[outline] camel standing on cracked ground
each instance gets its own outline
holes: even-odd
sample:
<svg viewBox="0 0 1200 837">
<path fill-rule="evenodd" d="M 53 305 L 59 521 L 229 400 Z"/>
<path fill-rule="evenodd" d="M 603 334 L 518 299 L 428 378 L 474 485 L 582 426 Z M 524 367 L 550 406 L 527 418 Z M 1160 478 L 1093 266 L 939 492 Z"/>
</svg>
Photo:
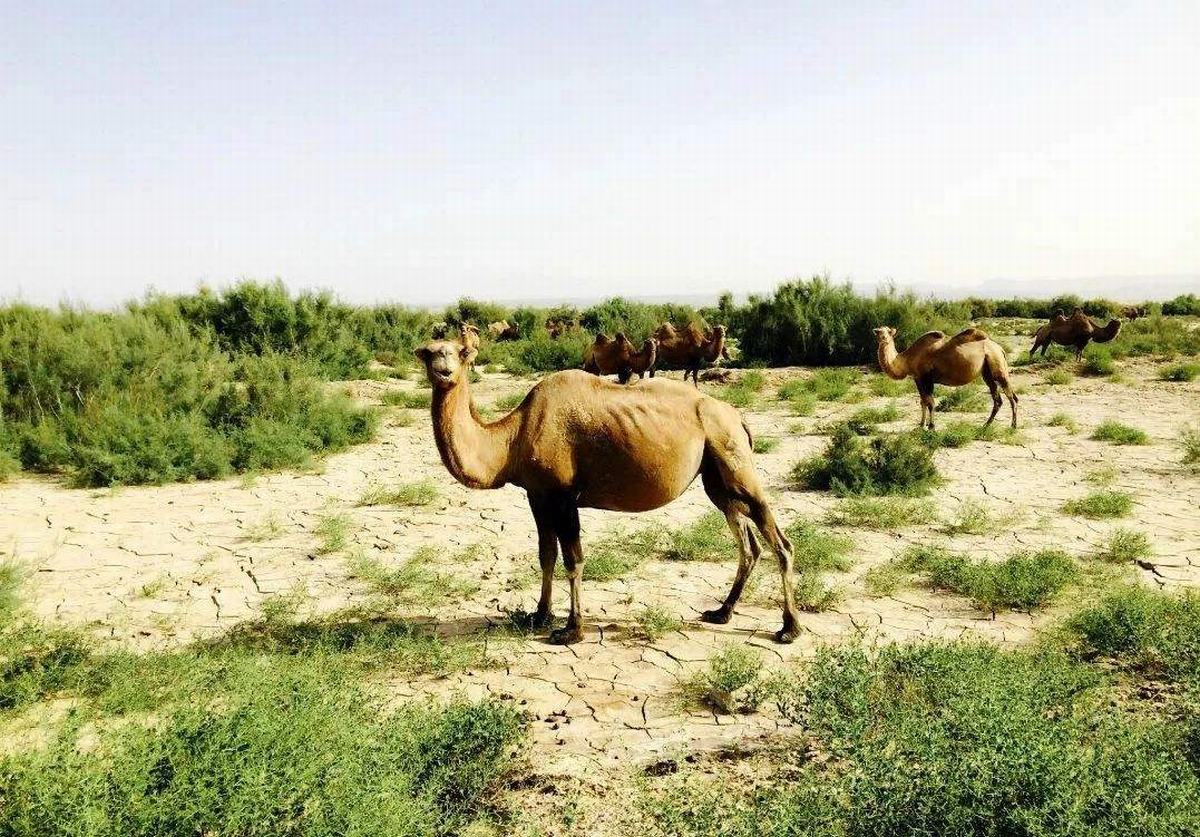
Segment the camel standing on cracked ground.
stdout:
<svg viewBox="0 0 1200 837">
<path fill-rule="evenodd" d="M 1036 331 L 1034 343 L 1030 350 L 1030 356 L 1040 349 L 1043 357 L 1053 343 L 1075 347 L 1075 359 L 1079 361 L 1088 342 L 1104 343 L 1112 340 L 1120 333 L 1121 321 L 1113 318 L 1104 328 L 1100 326 L 1080 309 L 1076 308 L 1073 314 L 1069 318 L 1059 314 L 1043 325 Z"/>
<path fill-rule="evenodd" d="M 714 363 L 723 357 L 728 357 L 725 347 L 726 332 L 724 326 L 718 325 L 706 332 L 701 331 L 694 323 L 679 333 L 668 323 L 664 323 L 654 335 L 658 342 L 658 362 L 665 366 L 684 369 L 684 382 L 691 375 L 694 385 L 698 387 L 698 373 L 702 365 Z"/>
<path fill-rule="evenodd" d="M 878 344 L 878 360 L 881 371 L 897 381 L 911 376 L 916 384 L 922 409 L 920 427 L 925 427 L 928 413 L 928 429 L 934 429 L 934 384 L 958 387 L 968 384 L 979 377 L 983 378 L 992 396 L 993 408 L 984 428 L 991 424 L 1002 405 L 1001 390 L 1007 398 L 1012 412 L 1012 427 L 1016 429 L 1018 400 L 1009 383 L 1007 361 L 1003 348 L 979 329 L 969 328 L 949 338 L 941 331 L 931 331 L 921 336 L 903 352 L 897 352 L 894 341 L 896 329 L 884 326 L 874 329 Z"/>
<path fill-rule="evenodd" d="M 435 439 L 443 464 L 455 479 L 470 488 L 491 489 L 510 483 L 525 488 L 537 528 L 543 584 L 533 624 L 543 628 L 552 621 L 551 602 L 553 574 L 560 544 L 570 588 L 570 613 L 565 626 L 549 635 L 552 642 L 563 644 L 579 641 L 583 636 L 580 588 L 584 557 L 580 540 L 579 507 L 635 512 L 654 510 L 676 499 L 700 473 L 707 496 L 721 510 L 740 548 L 740 558 L 735 580 L 722 606 L 701 615 L 704 622 L 727 623 L 761 551 L 750 524 L 751 520 L 779 559 L 784 597 L 783 624 L 775 639 L 790 643 L 800 632 L 794 594 L 791 544 L 777 524 L 755 470 L 750 434 L 737 409 L 677 382 L 656 378 L 629 388 L 578 370 L 559 372 L 542 379 L 513 411 L 494 422 L 482 422 L 472 402 L 467 368 L 474 354 L 457 341 L 434 341 L 416 350 L 433 388 L 432 416 Z"/>
</svg>

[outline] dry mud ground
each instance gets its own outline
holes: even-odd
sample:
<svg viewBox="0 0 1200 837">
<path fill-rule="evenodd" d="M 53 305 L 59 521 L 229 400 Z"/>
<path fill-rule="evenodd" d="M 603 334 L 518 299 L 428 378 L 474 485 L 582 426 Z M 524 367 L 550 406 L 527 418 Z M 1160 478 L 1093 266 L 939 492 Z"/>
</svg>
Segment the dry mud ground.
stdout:
<svg viewBox="0 0 1200 837">
<path fill-rule="evenodd" d="M 619 580 L 584 582 L 587 640 L 570 648 L 548 645 L 543 635 L 511 636 L 507 612 L 533 606 L 537 594 L 536 535 L 522 490 L 472 491 L 455 484 L 438 462 L 427 410 L 388 408 L 378 440 L 329 458 L 315 472 L 269 474 L 256 479 L 97 491 L 71 489 L 46 479 L 23 477 L 0 487 L 0 558 L 15 558 L 31 570 L 25 593 L 35 614 L 53 623 L 86 627 L 107 642 L 141 649 L 180 645 L 257 617 L 267 597 L 300 591 L 306 596 L 301 616 L 317 616 L 363 602 L 370 593 L 352 571 L 348 557 L 358 549 L 396 567 L 425 545 L 437 570 L 478 584 L 479 590 L 432 607 L 401 607 L 396 616 L 424 621 L 445 637 L 484 633 L 497 667 L 387 683 L 398 698 L 427 694 L 510 695 L 534 715 L 532 748 L 540 771 L 581 775 L 601 766 L 623 769 L 686 752 L 765 740 L 784 723 L 767 710 L 751 715 L 720 715 L 681 703 L 678 686 L 725 643 L 751 643 L 773 667 L 807 655 L 817 644 L 856 634 L 887 639 L 979 637 L 1005 644 L 1025 642 L 1055 621 L 1059 612 L 985 614 L 959 597 L 913 587 L 883 598 L 869 594 L 862 577 L 909 544 L 937 538 L 979 557 L 1002 557 L 1018 549 L 1054 546 L 1085 557 L 1119 524 L 1150 534 L 1155 554 L 1137 570 L 1146 584 L 1173 587 L 1200 583 L 1200 478 L 1181 467 L 1175 441 L 1183 425 L 1200 423 L 1200 383 L 1160 383 L 1150 362 L 1129 362 L 1122 366 L 1121 382 L 1081 377 L 1059 387 L 1043 383 L 1044 370 L 1015 369 L 1014 382 L 1021 390 L 1021 443 L 978 442 L 935 454 L 945 482 L 932 496 L 941 516 L 948 519 L 963 502 L 975 500 L 1014 520 L 1001 534 L 947 537 L 936 523 L 892 532 L 846 531 L 854 540 L 852 569 L 830 576 L 842 597 L 831 611 L 803 614 L 804 634 L 793 646 L 776 646 L 778 577 L 769 552 L 760 564 L 757 583 L 728 626 L 701 625 L 697 615 L 723 597 L 734 573 L 732 563 L 649 561 Z M 810 371 L 768 370 L 768 384 L 746 416 L 754 434 L 779 438 L 778 448 L 756 458 L 782 524 L 803 518 L 819 522 L 838 501 L 827 494 L 793 490 L 787 477 L 794 462 L 825 445 L 818 428 L 882 397 L 855 404 L 821 403 L 814 416 L 795 418 L 773 394 L 777 384 Z M 584 545 L 619 527 L 685 525 L 711 509 L 698 481 L 668 508 L 635 517 L 585 510 Z M 1093 490 L 1083 477 L 1104 464 L 1120 470 L 1114 486 L 1135 496 L 1134 514 L 1121 522 L 1096 521 L 1064 515 L 1062 504 Z M 425 479 L 435 482 L 440 496 L 422 507 L 359 506 L 365 491 Z M 1096 424 L 1115 418 L 1147 431 L 1151 445 L 1123 448 L 1087 439 Z M 634 615 L 654 604 L 682 618 L 682 628 L 652 642 L 638 637 Z M 483 405 L 528 388 L 530 381 L 489 374 L 473 390 Z M 347 546 L 322 554 L 315 529 L 331 513 L 349 519 Z M 412 380 L 346 384 L 363 402 L 376 402 L 387 389 L 417 389 Z M 887 429 L 903 429 L 918 421 L 915 392 L 897 398 L 902 418 Z M 1076 435 L 1046 422 L 1064 412 L 1080 425 Z M 558 582 L 557 612 L 566 613 L 566 584 Z M 941 418 L 983 421 L 976 413 Z"/>
</svg>

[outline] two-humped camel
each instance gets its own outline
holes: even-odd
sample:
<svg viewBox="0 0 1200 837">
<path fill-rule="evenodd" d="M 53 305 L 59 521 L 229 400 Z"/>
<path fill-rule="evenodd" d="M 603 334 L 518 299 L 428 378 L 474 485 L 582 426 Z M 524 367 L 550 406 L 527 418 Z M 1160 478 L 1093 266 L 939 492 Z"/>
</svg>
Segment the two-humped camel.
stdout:
<svg viewBox="0 0 1200 837">
<path fill-rule="evenodd" d="M 1042 325 L 1035 334 L 1035 341 L 1030 350 L 1030 356 L 1040 349 L 1043 357 L 1053 343 L 1075 347 L 1075 359 L 1080 360 L 1088 342 L 1104 343 L 1113 340 L 1119 333 L 1122 325 L 1119 319 L 1112 319 L 1103 328 L 1077 307 L 1069 318 L 1059 312 L 1049 322 Z"/>
<path fill-rule="evenodd" d="M 677 332 L 669 323 L 663 323 L 654 335 L 658 342 L 658 361 L 659 365 L 684 369 L 684 383 L 691 374 L 694 385 L 698 387 L 698 371 L 704 363 L 713 363 L 723 357 L 728 357 L 725 348 L 725 328 L 721 325 L 715 326 L 706 333 L 694 324 L 689 325 L 682 333 Z"/>
<path fill-rule="evenodd" d="M 432 412 L 434 435 L 443 464 L 455 479 L 470 488 L 495 489 L 509 483 L 525 488 L 537 528 L 543 585 L 533 622 L 539 628 L 551 623 L 551 590 L 559 544 L 570 587 L 570 613 L 564 628 L 551 632 L 550 641 L 566 645 L 583 638 L 580 586 L 584 557 L 580 541 L 579 507 L 631 512 L 651 511 L 676 499 L 700 473 L 707 496 L 722 512 L 740 548 L 739 566 L 731 589 L 722 606 L 701 615 L 704 622 L 727 623 L 761 551 L 750 525 L 751 520 L 779 559 L 784 597 L 783 624 L 775 639 L 790 643 L 800 631 L 794 591 L 791 544 L 777 524 L 755 470 L 750 434 L 737 409 L 675 381 L 651 379 L 629 388 L 575 369 L 543 377 L 512 412 L 493 422 L 482 421 L 472 402 L 467 368 L 474 355 L 458 341 L 435 341 L 415 350 L 433 387 Z"/>
<path fill-rule="evenodd" d="M 621 383 L 628 383 L 634 374 L 644 379 L 653 369 L 657 359 L 657 341 L 653 338 L 647 339 L 639 351 L 623 332 L 618 332 L 612 339 L 603 334 L 597 334 L 595 340 L 585 351 L 583 370 L 596 375 L 616 374 Z"/>
<path fill-rule="evenodd" d="M 878 344 L 878 360 L 881 370 L 893 379 L 913 378 L 919 394 L 922 411 L 920 427 L 925 427 L 928 413 L 928 428 L 934 429 L 934 384 L 957 387 L 968 384 L 982 376 L 992 396 L 993 409 L 984 427 L 989 426 L 1002 406 L 1001 389 L 1008 400 L 1012 413 L 1012 428 L 1017 426 L 1017 397 L 1009 385 L 1007 361 L 1003 348 L 978 329 L 970 328 L 950 337 L 939 331 L 931 331 L 921 336 L 903 352 L 897 352 L 894 341 L 896 329 L 884 326 L 874 329 Z"/>
</svg>

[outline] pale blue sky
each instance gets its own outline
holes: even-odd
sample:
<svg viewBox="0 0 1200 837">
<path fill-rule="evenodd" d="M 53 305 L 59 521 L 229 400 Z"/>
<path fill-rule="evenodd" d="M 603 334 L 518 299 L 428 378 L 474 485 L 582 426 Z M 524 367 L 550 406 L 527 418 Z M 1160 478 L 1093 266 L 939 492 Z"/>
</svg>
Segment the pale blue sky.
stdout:
<svg viewBox="0 0 1200 837">
<path fill-rule="evenodd" d="M 0 297 L 106 303 L 139 294 L 149 285 L 169 290 L 279 275 L 293 287 L 326 286 L 353 300 L 444 301 L 460 295 L 507 299 L 765 290 L 786 277 L 820 271 L 870 284 L 888 278 L 925 287 L 971 287 L 992 277 L 1057 278 L 1200 273 L 1200 2 L 973 3 L 258 3 L 0 4 Z"/>
</svg>

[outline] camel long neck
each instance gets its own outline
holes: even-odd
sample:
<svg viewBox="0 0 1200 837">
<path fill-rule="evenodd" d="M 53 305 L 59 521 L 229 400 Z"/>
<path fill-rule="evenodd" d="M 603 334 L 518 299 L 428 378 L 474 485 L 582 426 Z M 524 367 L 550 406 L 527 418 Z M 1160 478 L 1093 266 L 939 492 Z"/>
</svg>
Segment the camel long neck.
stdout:
<svg viewBox="0 0 1200 837">
<path fill-rule="evenodd" d="M 721 356 L 722 351 L 724 347 L 724 335 L 720 335 L 704 346 L 703 356 L 705 360 L 712 362 Z"/>
<path fill-rule="evenodd" d="M 499 488 L 508 481 L 507 468 L 510 447 L 515 437 L 516 418 L 511 414 L 496 422 L 485 424 L 480 418 L 472 402 L 468 382 L 464 381 L 446 391 L 435 388 L 432 403 L 432 417 L 435 439 L 442 462 L 457 481 L 471 488 Z"/>
<path fill-rule="evenodd" d="M 894 343 L 889 341 L 878 346 L 878 360 L 881 370 L 891 378 L 899 380 L 907 377 L 908 371 L 903 357 L 897 353 Z"/>
</svg>

